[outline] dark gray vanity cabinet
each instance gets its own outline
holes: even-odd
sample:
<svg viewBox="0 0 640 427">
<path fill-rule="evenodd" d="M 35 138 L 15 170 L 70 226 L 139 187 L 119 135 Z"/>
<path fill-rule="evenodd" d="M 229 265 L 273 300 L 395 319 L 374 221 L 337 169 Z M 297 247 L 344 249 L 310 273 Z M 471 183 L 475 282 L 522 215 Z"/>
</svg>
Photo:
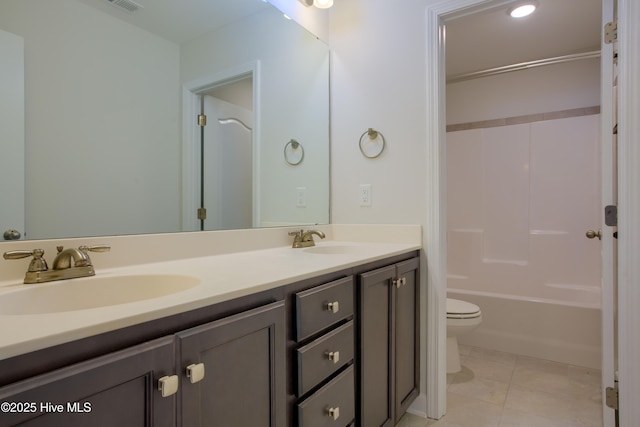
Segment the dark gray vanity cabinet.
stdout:
<svg viewBox="0 0 640 427">
<path fill-rule="evenodd" d="M 241 297 L 6 359 L 0 360 L 0 403 L 16 405 L 0 412 L 0 427 L 20 425 L 28 426 L 183 427 L 215 426 L 234 427 L 369 427 L 392 426 L 399 420 L 418 393 L 419 361 L 419 255 L 413 251 Z"/>
<path fill-rule="evenodd" d="M 359 393 L 359 402 L 358 415 L 361 427 L 371 427 L 392 426 L 397 423 L 419 392 L 419 258 L 415 257 L 395 264 L 358 274 L 358 339 L 359 343 L 357 380 Z"/>
<path fill-rule="evenodd" d="M 285 426 L 286 418 L 285 314 L 283 302 L 279 302 L 193 328 L 176 334 L 180 364 L 177 369 L 181 374 L 181 389 L 178 424 L 186 427 L 209 426 L 229 426 L 276 427 Z"/>
<path fill-rule="evenodd" d="M 22 426 L 37 427 L 63 426 L 67 427 L 104 426 L 167 426 L 173 426 L 175 418 L 176 394 L 163 398 L 157 388 L 158 380 L 165 376 L 171 376 L 174 371 L 174 337 L 168 336 L 25 380 L 0 389 L 0 400 L 3 406 L 0 415 L 0 426 Z"/>
<path fill-rule="evenodd" d="M 94 426 L 116 427 L 229 426 L 281 427 L 286 424 L 286 394 L 285 315 L 284 302 L 279 301 L 251 309 L 118 351 L 84 361 L 21 381 L 0 388 L 0 400 L 3 410 L 0 414 L 0 427 L 17 426 L 41 427 Z M 163 330 L 162 320 L 150 323 L 152 329 Z M 164 394 L 159 387 L 161 382 L 166 384 Z"/>
</svg>

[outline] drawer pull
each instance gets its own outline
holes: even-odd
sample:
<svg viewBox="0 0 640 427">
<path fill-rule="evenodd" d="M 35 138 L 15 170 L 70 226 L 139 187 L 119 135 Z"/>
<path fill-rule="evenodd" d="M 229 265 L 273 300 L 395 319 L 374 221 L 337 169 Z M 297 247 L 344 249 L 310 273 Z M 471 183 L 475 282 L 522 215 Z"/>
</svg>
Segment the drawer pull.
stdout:
<svg viewBox="0 0 640 427">
<path fill-rule="evenodd" d="M 327 352 L 327 358 L 335 364 L 339 362 L 340 358 L 340 354 L 339 351 L 334 351 L 336 352 Z"/>
<path fill-rule="evenodd" d="M 327 412 L 329 417 L 331 417 L 334 421 L 338 419 L 340 415 L 340 411 L 339 407 L 334 407 L 336 408 L 329 408 Z"/>
<path fill-rule="evenodd" d="M 166 397 L 170 396 L 178 392 L 179 379 L 177 375 L 173 375 L 171 376 L 164 376 L 158 379 L 158 389 L 161 393 L 162 397 Z"/>
<path fill-rule="evenodd" d="M 198 364 L 192 364 L 186 367 L 186 374 L 192 384 L 196 383 L 200 381 L 204 378 L 205 374 L 205 368 L 203 362 Z"/>
<path fill-rule="evenodd" d="M 339 310 L 339 302 L 337 301 L 333 301 L 335 302 L 331 302 L 327 303 L 327 310 L 333 313 L 337 313 Z"/>
</svg>

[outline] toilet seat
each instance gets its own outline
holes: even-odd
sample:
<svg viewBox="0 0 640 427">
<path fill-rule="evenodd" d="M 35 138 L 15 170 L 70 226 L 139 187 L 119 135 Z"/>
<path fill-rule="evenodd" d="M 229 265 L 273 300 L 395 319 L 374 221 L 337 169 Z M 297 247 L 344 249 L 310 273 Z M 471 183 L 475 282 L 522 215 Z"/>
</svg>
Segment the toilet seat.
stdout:
<svg viewBox="0 0 640 427">
<path fill-rule="evenodd" d="M 449 298 L 446 299 L 447 316 L 448 319 L 472 319 L 477 318 L 481 316 L 480 308 L 476 305 L 465 301 Z"/>
</svg>

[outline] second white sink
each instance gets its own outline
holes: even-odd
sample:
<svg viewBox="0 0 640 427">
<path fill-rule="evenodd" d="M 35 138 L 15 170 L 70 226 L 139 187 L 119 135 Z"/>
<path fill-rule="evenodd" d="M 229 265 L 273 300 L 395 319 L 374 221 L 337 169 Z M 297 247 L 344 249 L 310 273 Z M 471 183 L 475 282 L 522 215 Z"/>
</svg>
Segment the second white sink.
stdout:
<svg viewBox="0 0 640 427">
<path fill-rule="evenodd" d="M 39 314 L 63 312 L 105 307 L 151 299 L 181 292 L 194 287 L 201 282 L 197 277 L 182 275 L 123 275 L 121 276 L 97 276 L 86 278 L 53 282 L 39 285 L 25 285 L 21 289 L 9 292 L 0 296 L 0 315 L 16 315 Z"/>
</svg>

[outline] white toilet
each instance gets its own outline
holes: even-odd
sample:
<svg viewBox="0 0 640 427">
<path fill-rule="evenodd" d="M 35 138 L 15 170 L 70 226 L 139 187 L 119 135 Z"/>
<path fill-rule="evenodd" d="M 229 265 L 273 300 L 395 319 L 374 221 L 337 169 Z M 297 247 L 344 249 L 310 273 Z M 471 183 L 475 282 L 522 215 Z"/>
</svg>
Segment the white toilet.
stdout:
<svg viewBox="0 0 640 427">
<path fill-rule="evenodd" d="M 464 333 L 470 332 L 480 324 L 482 319 L 480 308 L 476 305 L 465 301 L 449 298 L 446 299 L 447 318 L 447 373 L 455 373 L 461 371 L 460 359 L 458 345 L 457 336 Z"/>
</svg>

